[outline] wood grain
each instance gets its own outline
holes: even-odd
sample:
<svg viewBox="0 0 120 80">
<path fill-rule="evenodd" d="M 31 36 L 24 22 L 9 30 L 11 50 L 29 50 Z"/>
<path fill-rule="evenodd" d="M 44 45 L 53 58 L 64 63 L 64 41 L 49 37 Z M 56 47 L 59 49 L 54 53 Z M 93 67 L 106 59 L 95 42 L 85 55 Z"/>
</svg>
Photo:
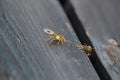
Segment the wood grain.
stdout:
<svg viewBox="0 0 120 80">
<path fill-rule="evenodd" d="M 95 49 L 100 60 L 109 74 L 112 80 L 119 80 L 120 78 L 120 49 L 119 45 L 117 46 L 112 45 L 108 43 L 109 38 L 110 39 L 113 39 L 117 41 L 118 45 L 120 42 L 120 37 L 119 33 L 120 27 L 119 20 L 120 22 L 120 1 L 118 0 L 74 0 L 70 0 L 70 2 L 72 5 L 74 9 L 76 14 L 83 25 L 84 31 L 85 29 L 86 34 L 89 38 L 95 48 Z"/>
<path fill-rule="evenodd" d="M 48 40 L 49 35 L 45 34 L 43 31 L 44 28 L 49 28 L 57 32 L 58 33 L 63 34 L 68 40 L 75 41 L 79 44 L 80 44 L 67 18 L 58 2 L 55 0 L 1 0 L 0 3 L 0 63 L 0 70 L 2 70 L 2 72 L 0 72 L 0 80 L 99 80 L 99 78 L 96 73 L 94 69 L 86 55 L 84 51 L 80 51 L 76 49 L 69 45 L 56 45 L 55 43 L 50 45 L 44 42 L 47 38 Z"/>
</svg>

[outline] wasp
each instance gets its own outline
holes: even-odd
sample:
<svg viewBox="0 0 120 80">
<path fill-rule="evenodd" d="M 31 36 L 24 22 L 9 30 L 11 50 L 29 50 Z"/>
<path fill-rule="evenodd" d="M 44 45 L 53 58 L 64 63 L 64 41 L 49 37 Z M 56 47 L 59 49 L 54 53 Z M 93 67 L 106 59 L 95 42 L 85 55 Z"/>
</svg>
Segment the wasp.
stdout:
<svg viewBox="0 0 120 80">
<path fill-rule="evenodd" d="M 82 50 L 82 49 L 85 50 L 85 51 L 88 57 L 89 55 L 90 57 L 92 50 L 93 50 L 95 49 L 85 43 L 84 44 L 79 46 L 75 46 L 77 49 Z"/>
<path fill-rule="evenodd" d="M 48 29 L 44 29 L 44 32 L 50 35 L 50 37 L 47 41 L 51 44 L 54 40 L 55 41 L 59 44 L 57 45 L 62 44 L 66 44 L 64 43 L 68 42 L 63 35 L 59 34 L 58 34 L 52 30 L 47 28 Z"/>
</svg>

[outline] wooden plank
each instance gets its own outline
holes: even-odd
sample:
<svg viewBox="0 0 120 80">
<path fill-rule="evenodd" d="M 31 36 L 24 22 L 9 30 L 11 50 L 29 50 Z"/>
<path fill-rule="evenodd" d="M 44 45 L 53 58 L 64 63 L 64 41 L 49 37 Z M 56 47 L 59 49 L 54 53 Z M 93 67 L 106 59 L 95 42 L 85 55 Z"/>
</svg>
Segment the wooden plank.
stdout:
<svg viewBox="0 0 120 80">
<path fill-rule="evenodd" d="M 111 44 L 108 42 L 110 39 L 114 39 L 118 44 L 120 43 L 120 34 L 119 36 L 120 25 L 119 20 L 120 22 L 120 1 L 118 0 L 74 0 L 70 0 L 69 6 L 71 4 L 74 9 L 75 13 L 78 17 L 81 22 L 82 23 L 85 30 L 86 34 L 89 38 L 95 48 L 95 49 L 100 60 L 109 74 L 112 80 L 120 80 L 120 49 L 119 45 L 118 45 Z M 68 10 L 70 15 L 70 7 Z"/>
<path fill-rule="evenodd" d="M 99 80 L 99 78 L 96 73 L 94 69 L 86 55 L 84 51 L 80 51 L 68 45 L 57 45 L 53 44 L 49 45 L 50 44 L 45 43 L 45 41 L 49 36 L 44 33 L 43 30 L 45 28 L 49 28 L 55 31 L 64 35 L 68 40 L 75 41 L 77 40 L 78 44 L 80 44 L 67 18 L 58 2 L 55 0 L 1 0 L 0 5 L 0 63 L 0 70 L 2 70 L 2 72 L 0 72 L 0 80 L 52 80 Z"/>
</svg>

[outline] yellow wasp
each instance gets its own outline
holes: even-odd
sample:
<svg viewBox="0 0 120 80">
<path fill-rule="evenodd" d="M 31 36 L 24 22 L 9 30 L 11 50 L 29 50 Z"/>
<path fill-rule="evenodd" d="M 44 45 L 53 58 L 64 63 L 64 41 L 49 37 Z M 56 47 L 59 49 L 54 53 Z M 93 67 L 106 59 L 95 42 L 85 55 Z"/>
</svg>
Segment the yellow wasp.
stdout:
<svg viewBox="0 0 120 80">
<path fill-rule="evenodd" d="M 81 50 L 82 50 L 82 49 L 86 51 L 87 56 L 90 56 L 92 51 L 93 50 L 95 49 L 90 46 L 88 46 L 85 42 L 84 45 L 76 46 L 75 47 Z"/>
<path fill-rule="evenodd" d="M 51 35 L 49 39 L 47 40 L 49 43 L 53 43 L 51 42 L 55 41 L 59 44 L 57 45 L 62 44 L 66 44 L 64 43 L 68 42 L 63 35 L 55 33 L 55 32 L 50 29 L 46 28 L 48 29 L 44 29 L 44 32 L 50 35 Z"/>
</svg>

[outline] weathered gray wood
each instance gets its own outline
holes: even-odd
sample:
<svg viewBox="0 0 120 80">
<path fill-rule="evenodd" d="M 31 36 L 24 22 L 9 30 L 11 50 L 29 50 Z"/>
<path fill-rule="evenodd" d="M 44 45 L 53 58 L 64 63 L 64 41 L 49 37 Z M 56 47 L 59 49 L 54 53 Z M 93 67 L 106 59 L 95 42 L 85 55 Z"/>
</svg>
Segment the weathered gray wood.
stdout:
<svg viewBox="0 0 120 80">
<path fill-rule="evenodd" d="M 72 5 L 74 9 L 76 14 L 83 25 L 87 35 L 90 39 L 96 50 L 98 56 L 104 66 L 109 74 L 112 80 L 120 80 L 120 47 L 111 45 L 108 42 L 109 39 L 115 39 L 118 43 L 119 45 L 120 41 L 120 8 L 120 0 L 70 0 L 70 2 Z"/>
<path fill-rule="evenodd" d="M 76 41 L 76 39 L 78 43 L 78 40 L 70 25 L 68 26 L 66 25 L 70 24 L 58 2 L 55 0 L 1 0 L 0 3 L 0 71 L 0 80 L 99 80 L 99 79 L 94 69 L 86 55 L 84 51 L 80 51 L 68 45 L 60 46 L 54 44 L 48 45 L 45 41 L 49 36 L 44 33 L 43 30 L 45 28 L 49 28 L 57 32 L 62 34 L 68 39 L 72 41 Z"/>
</svg>

